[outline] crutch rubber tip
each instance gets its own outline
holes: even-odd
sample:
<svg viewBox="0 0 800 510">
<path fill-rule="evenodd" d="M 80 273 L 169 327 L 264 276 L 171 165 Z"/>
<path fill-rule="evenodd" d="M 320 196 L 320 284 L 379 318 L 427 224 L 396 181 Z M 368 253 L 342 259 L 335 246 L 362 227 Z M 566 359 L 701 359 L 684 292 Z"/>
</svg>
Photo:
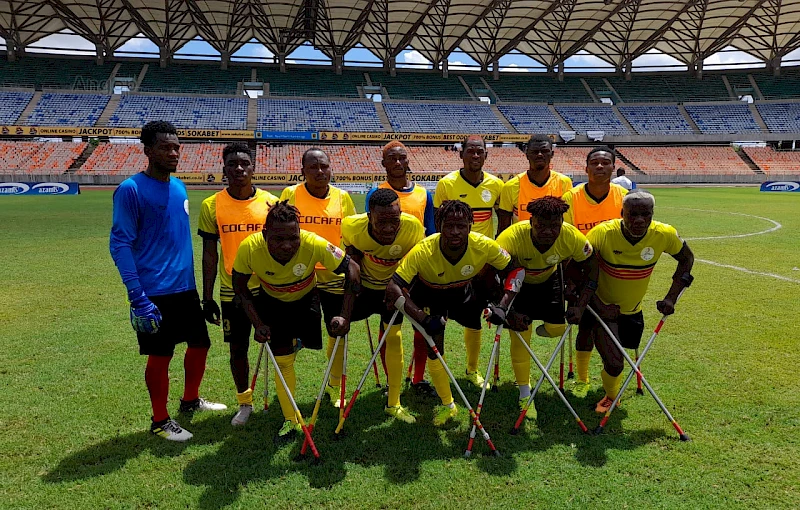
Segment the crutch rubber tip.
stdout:
<svg viewBox="0 0 800 510">
<path fill-rule="evenodd" d="M 296 463 L 303 462 L 306 458 L 306 454 L 303 454 L 301 453 L 292 458 L 293 462 L 298 462 Z"/>
<path fill-rule="evenodd" d="M 497 393 L 499 390 L 498 386 L 497 385 L 493 385 L 495 386 L 492 386 L 491 390 L 493 393 Z"/>
<path fill-rule="evenodd" d="M 320 457 L 313 457 L 310 463 L 311 465 L 316 466 L 320 465 L 322 462 Z"/>
<path fill-rule="evenodd" d="M 510 430 L 510 434 L 513 435 L 518 435 L 519 433 L 519 428 L 513 428 Z"/>
<path fill-rule="evenodd" d="M 342 439 L 344 434 L 343 432 L 337 433 L 334 432 L 332 436 L 333 441 L 338 441 Z"/>
<path fill-rule="evenodd" d="M 603 432 L 605 427 L 599 426 L 595 428 L 593 432 L 594 435 L 601 435 Z"/>
<path fill-rule="evenodd" d="M 644 395 L 644 393 L 642 389 L 641 388 L 637 388 L 636 393 L 638 395 Z"/>
<path fill-rule="evenodd" d="M 469 457 L 470 459 L 471 455 L 472 452 L 468 450 L 469 451 L 465 451 L 464 456 L 464 458 L 468 459 Z"/>
<path fill-rule="evenodd" d="M 686 442 L 691 441 L 691 439 L 686 433 L 680 435 L 680 440 Z"/>
<path fill-rule="evenodd" d="M 502 456 L 499 450 L 494 450 L 493 453 L 495 457 L 500 457 Z"/>
<path fill-rule="evenodd" d="M 378 389 L 382 388 L 381 384 L 380 383 L 376 383 L 376 388 L 380 388 Z"/>
<path fill-rule="evenodd" d="M 574 377 L 574 372 L 568 372 L 567 377 L 567 379 L 573 379 Z"/>
</svg>

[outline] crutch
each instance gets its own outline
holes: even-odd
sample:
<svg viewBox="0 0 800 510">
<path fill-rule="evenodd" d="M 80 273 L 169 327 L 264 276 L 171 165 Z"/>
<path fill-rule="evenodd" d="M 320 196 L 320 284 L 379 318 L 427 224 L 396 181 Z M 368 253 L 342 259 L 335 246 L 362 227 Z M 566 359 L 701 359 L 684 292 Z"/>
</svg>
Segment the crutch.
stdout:
<svg viewBox="0 0 800 510">
<path fill-rule="evenodd" d="M 333 363 L 340 343 L 341 337 L 337 336 L 335 342 L 332 354 L 327 364 L 319 392 L 316 399 L 311 418 L 308 423 L 309 432 L 313 432 L 321 404 L 330 375 Z M 308 447 L 308 441 L 304 440 L 300 453 L 300 456 L 305 455 Z"/>
<path fill-rule="evenodd" d="M 636 394 L 639 395 L 644 395 L 642 387 L 641 378 L 640 374 L 637 374 L 637 387 Z M 640 355 L 639 352 L 638 347 L 634 350 L 635 356 L 635 360 L 637 363 L 637 367 L 639 364 Z M 662 324 L 664 320 L 666 316 L 664 316 L 660 322 Z"/>
<path fill-rule="evenodd" d="M 276 375 L 281 384 L 284 389 L 292 407 L 296 418 L 301 427 L 302 430 L 314 456 L 317 461 L 321 458 L 311 436 L 310 431 L 303 418 L 302 414 L 299 409 L 294 398 L 291 393 L 281 372 L 278 364 L 271 349 L 268 344 L 268 342 L 264 342 L 264 346 L 271 362 L 276 371 Z"/>
<path fill-rule="evenodd" d="M 499 349 L 499 340 L 497 340 L 497 351 L 494 357 L 494 369 L 493 382 L 491 390 L 493 393 L 497 393 L 499 391 L 500 369 L 500 362 L 499 358 L 500 354 Z M 489 371 L 487 368 L 486 380 L 488 380 L 489 375 Z M 485 392 L 485 383 L 482 389 L 482 396 Z M 477 414 L 480 415 L 480 404 Z M 510 309 L 510 303 L 509 305 L 509 311 Z M 474 433 L 472 435 L 474 438 Z M 473 428 L 474 431 L 474 425 Z"/>
<path fill-rule="evenodd" d="M 405 377 L 406 389 L 408 386 L 408 384 L 410 384 L 412 380 L 412 373 L 414 366 L 415 350 L 412 350 L 411 358 L 410 363 L 407 370 L 406 379 Z"/>
<path fill-rule="evenodd" d="M 569 339 L 569 347 L 568 345 L 569 361 L 567 379 L 574 379 L 573 362 L 573 338 L 571 329 L 570 328 Z"/>
<path fill-rule="evenodd" d="M 399 311 L 396 309 L 390 320 L 388 325 L 378 343 L 377 349 L 373 351 L 372 356 L 350 400 L 343 413 L 339 423 L 334 433 L 334 439 L 337 439 L 344 425 L 344 421 L 348 418 L 355 401 L 364 385 L 372 366 L 374 366 L 377 357 L 386 340 L 389 331 L 393 326 Z M 402 299 L 405 300 L 404 296 Z"/>
<path fill-rule="evenodd" d="M 339 421 L 336 428 L 337 430 L 341 430 L 344 422 L 345 401 L 346 389 L 348 351 L 349 335 L 345 335 L 344 340 L 343 367 L 340 385 L 340 396 L 339 417 Z M 339 436 L 335 434 L 334 438 L 338 438 Z"/>
<path fill-rule="evenodd" d="M 556 391 L 557 394 L 568 409 L 577 422 L 580 429 L 585 433 L 589 432 L 587 428 L 575 411 L 562 392 L 558 390 L 556 383 L 549 374 L 549 370 L 565 341 L 572 325 L 568 323 L 567 328 L 562 335 L 548 362 L 547 366 L 543 366 L 537 357 L 521 336 L 519 332 L 513 331 L 514 333 L 530 355 L 542 374 L 524 407 L 511 431 L 511 435 L 516 435 L 535 396 L 544 380 L 546 378 Z"/>
<path fill-rule="evenodd" d="M 269 384 L 269 374 L 268 359 L 264 357 L 264 382 L 265 382 L 263 394 L 263 412 L 267 412 L 269 408 L 269 390 L 268 392 Z"/>
<path fill-rule="evenodd" d="M 405 300 L 402 296 L 395 301 L 394 305 L 422 335 L 442 365 L 456 389 L 458 394 L 466 407 L 474 424 L 480 431 L 495 456 L 500 456 L 500 452 L 496 448 L 491 439 L 488 433 L 483 426 L 473 408 L 467 399 L 441 354 L 433 340 L 424 328 L 404 311 Z"/>
<path fill-rule="evenodd" d="M 594 316 L 609 336 L 609 337 L 633 370 L 632 371 L 625 383 L 627 384 L 631 378 L 631 374 L 636 373 L 645 387 L 652 396 L 674 428 L 678 433 L 681 441 L 690 441 L 690 437 L 684 432 L 663 403 L 657 395 L 639 369 L 639 365 L 644 354 L 652 343 L 666 318 L 666 316 L 663 317 L 656 329 L 640 359 L 639 363 L 635 363 L 630 357 L 604 321 L 600 317 L 592 308 L 591 306 L 587 306 L 587 310 Z M 623 385 L 609 410 L 601 423 L 604 424 L 608 416 L 618 402 L 625 386 Z"/>
<path fill-rule="evenodd" d="M 255 368 L 251 381 L 250 388 L 251 392 L 255 391 L 257 379 L 260 370 L 261 364 L 262 359 L 264 351 L 264 345 L 266 344 L 261 344 L 259 351 Z"/>
<path fill-rule="evenodd" d="M 371 354 L 374 354 L 375 351 L 369 323 L 369 319 L 365 319 L 365 325 L 369 342 Z M 377 363 L 373 361 L 374 375 L 377 388 L 381 388 L 381 384 L 378 371 Z"/>
</svg>

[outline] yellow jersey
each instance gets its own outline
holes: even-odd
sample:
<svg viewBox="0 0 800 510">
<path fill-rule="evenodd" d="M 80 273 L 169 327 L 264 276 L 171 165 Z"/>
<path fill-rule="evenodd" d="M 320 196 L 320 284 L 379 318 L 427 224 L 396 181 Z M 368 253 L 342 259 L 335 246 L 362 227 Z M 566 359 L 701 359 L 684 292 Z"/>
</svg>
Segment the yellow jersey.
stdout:
<svg viewBox="0 0 800 510">
<path fill-rule="evenodd" d="M 571 189 L 561 197 L 571 207 L 564 215 L 564 221 L 577 227 L 582 233 L 586 234 L 595 226 L 605 221 L 621 218 L 622 204 L 623 197 L 628 193 L 626 189 L 616 184 L 611 183 L 609 193 L 602 201 L 598 202 L 590 196 L 585 189 L 586 183 Z"/>
<path fill-rule="evenodd" d="M 470 232 L 466 251 L 459 261 L 454 264 L 447 260 L 442 253 L 440 246 L 440 234 L 436 233 L 419 242 L 406 256 L 400 263 L 395 274 L 404 282 L 409 285 L 417 278 L 426 286 L 436 289 L 445 289 L 465 286 L 488 264 L 499 270 L 505 269 L 511 261 L 509 253 L 499 245 L 496 241 L 476 232 Z"/>
<path fill-rule="evenodd" d="M 684 244 L 674 227 L 653 220 L 644 237 L 633 246 L 624 236 L 622 230 L 622 220 L 616 219 L 599 225 L 592 229 L 587 237 L 598 255 L 600 271 L 596 294 L 604 303 L 619 305 L 621 313 L 627 315 L 638 313 L 641 309 L 641 303 L 646 293 L 653 269 L 663 252 L 674 255 L 680 252 Z"/>
<path fill-rule="evenodd" d="M 497 239 L 497 243 L 509 253 L 518 265 L 524 268 L 526 273 L 524 282 L 530 284 L 537 284 L 545 282 L 556 270 L 557 265 L 562 261 L 571 259 L 581 263 L 592 255 L 593 249 L 586 237 L 575 227 L 563 222 L 561 231 L 554 244 L 544 252 L 540 252 L 534 245 L 531 238 L 531 226 L 529 221 L 516 223 L 503 231 Z"/>
<path fill-rule="evenodd" d="M 245 238 L 254 233 L 261 232 L 269 207 L 277 201 L 276 197 L 267 191 L 256 188 L 256 193 L 248 199 L 240 200 L 231 196 L 227 190 L 223 190 L 205 199 L 201 205 L 198 226 L 198 234 L 205 239 L 219 240 L 222 252 L 219 261 L 220 301 L 231 302 L 234 296 L 231 273 L 239 245 Z M 257 291 L 259 284 L 258 278 L 254 275 L 249 282 L 250 291 Z"/>
<path fill-rule="evenodd" d="M 361 265 L 361 277 L 362 285 L 366 288 L 377 290 L 384 290 L 401 259 L 418 243 L 424 239 L 424 229 L 420 221 L 410 214 L 401 213 L 400 228 L 393 243 L 386 245 L 379 244 L 368 232 L 368 215 L 364 213 L 345 218 L 342 224 L 342 237 L 344 246 L 354 248 L 363 254 Z"/>
<path fill-rule="evenodd" d="M 473 223 L 472 230 L 493 239 L 495 235 L 495 229 L 492 215 L 494 207 L 498 203 L 503 185 L 503 181 L 499 178 L 484 171 L 482 180 L 478 185 L 473 185 L 463 178 L 460 171 L 454 171 L 441 178 L 437 185 L 434 196 L 434 207 L 439 208 L 445 200 L 458 200 L 464 202 L 472 208 L 473 214 Z"/>
<path fill-rule="evenodd" d="M 317 234 L 336 246 L 341 246 L 341 226 L 343 218 L 356 214 L 356 210 L 351 197 L 347 192 L 333 186 L 329 186 L 327 196 L 321 199 L 313 196 L 308 192 L 304 182 L 285 188 L 281 194 L 280 201 L 287 200 L 300 211 L 300 228 Z M 339 294 L 343 293 L 343 276 L 324 270 L 320 265 L 317 277 L 320 290 Z"/>
<path fill-rule="evenodd" d="M 343 272 L 342 262 L 346 259 L 344 251 L 316 234 L 300 230 L 300 247 L 291 260 L 284 264 L 277 261 L 270 254 L 263 234 L 259 232 L 248 237 L 240 244 L 234 264 L 233 269 L 239 273 L 256 275 L 263 290 L 268 295 L 285 302 L 297 301 L 310 292 L 316 284 L 316 276 L 315 266 L 319 264 L 331 271 Z"/>
<path fill-rule="evenodd" d="M 500 197 L 499 209 L 507 212 L 511 212 L 514 216 L 514 221 L 526 221 L 530 219 L 530 215 L 526 209 L 528 204 L 533 200 L 547 196 L 561 197 L 573 188 L 571 178 L 557 172 L 551 171 L 547 181 L 541 186 L 530 180 L 526 171 L 517 175 L 503 185 Z"/>
</svg>

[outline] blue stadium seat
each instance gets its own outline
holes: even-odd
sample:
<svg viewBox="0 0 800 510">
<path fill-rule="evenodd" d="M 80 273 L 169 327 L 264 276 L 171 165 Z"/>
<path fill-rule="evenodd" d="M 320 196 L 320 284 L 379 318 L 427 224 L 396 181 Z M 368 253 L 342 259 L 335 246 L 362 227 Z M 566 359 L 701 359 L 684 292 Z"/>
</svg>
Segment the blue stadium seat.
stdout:
<svg viewBox="0 0 800 510">
<path fill-rule="evenodd" d="M 370 101 L 335 101 L 313 100 L 268 99 L 258 99 L 258 129 L 262 130 L 283 131 L 312 131 L 316 130 L 378 132 L 383 131 L 383 127 L 378 117 L 374 103 Z"/>
<path fill-rule="evenodd" d="M 559 131 L 568 129 L 560 120 L 557 116 L 552 113 L 546 105 L 516 105 L 498 104 L 497 108 L 515 128 L 519 133 L 544 134 L 555 134 Z"/>
<path fill-rule="evenodd" d="M 604 131 L 606 135 L 626 135 L 631 134 L 624 124 L 615 114 L 613 110 L 610 106 L 601 106 L 556 106 L 556 109 L 559 113 L 576 132 L 583 134 L 588 130 L 597 130 Z"/>
<path fill-rule="evenodd" d="M 796 133 L 800 132 L 800 103 L 758 103 L 756 107 L 762 119 L 769 129 L 770 132 L 777 133 Z"/>
<path fill-rule="evenodd" d="M 33 111 L 25 121 L 25 125 L 36 126 L 68 126 L 89 127 L 94 126 L 108 103 L 110 96 L 95 94 L 77 94 L 43 93 Z"/>
<path fill-rule="evenodd" d="M 674 105 L 627 105 L 618 107 L 619 112 L 625 117 L 638 134 L 643 135 L 676 135 L 693 134 L 693 130 L 691 126 L 682 115 L 678 107 Z"/>
<path fill-rule="evenodd" d="M 507 129 L 494 114 L 489 105 L 483 103 L 469 104 L 439 104 L 417 103 L 400 103 L 384 102 L 383 106 L 394 130 L 398 132 L 443 133 L 508 133 Z"/>
<path fill-rule="evenodd" d="M 693 105 L 685 105 L 685 109 L 703 134 L 733 134 L 749 132 L 762 132 L 752 115 L 747 104 L 741 103 L 719 103 L 717 104 Z"/>
<path fill-rule="evenodd" d="M 0 125 L 15 124 L 26 107 L 34 95 L 32 92 L 0 91 Z"/>
<path fill-rule="evenodd" d="M 152 120 L 167 120 L 179 128 L 190 129 L 221 129 L 242 130 L 246 129 L 248 100 L 244 98 L 216 97 L 195 97 L 161 96 L 127 94 L 122 97 L 116 110 L 109 119 L 108 125 L 112 127 L 140 127 Z"/>
</svg>

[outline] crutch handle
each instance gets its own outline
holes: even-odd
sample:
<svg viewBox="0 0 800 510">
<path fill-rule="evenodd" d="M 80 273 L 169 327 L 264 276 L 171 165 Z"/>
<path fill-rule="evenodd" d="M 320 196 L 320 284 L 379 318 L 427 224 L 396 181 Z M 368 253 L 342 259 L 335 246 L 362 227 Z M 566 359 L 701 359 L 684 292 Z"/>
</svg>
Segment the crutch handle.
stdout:
<svg viewBox="0 0 800 510">
<path fill-rule="evenodd" d="M 394 307 L 398 310 L 403 311 L 406 299 L 406 297 L 402 295 L 397 298 L 397 299 L 394 303 Z"/>
</svg>

